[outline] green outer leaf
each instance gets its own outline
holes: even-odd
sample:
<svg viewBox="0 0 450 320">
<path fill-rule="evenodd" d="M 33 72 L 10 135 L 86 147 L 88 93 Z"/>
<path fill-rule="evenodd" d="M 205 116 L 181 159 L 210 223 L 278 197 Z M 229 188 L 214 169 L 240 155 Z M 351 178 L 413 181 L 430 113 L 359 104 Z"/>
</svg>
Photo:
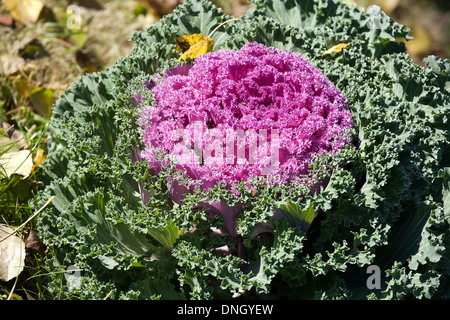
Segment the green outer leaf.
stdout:
<svg viewBox="0 0 450 320">
<path fill-rule="evenodd" d="M 282 22 L 286 25 L 296 27 L 300 29 L 314 28 L 316 25 L 320 15 L 320 9 L 327 7 L 327 1 L 305 0 L 289 0 L 287 1 L 277 0 L 271 1 L 259 1 L 259 4 L 264 5 L 268 17 L 272 18 L 277 21 Z"/>
<path fill-rule="evenodd" d="M 444 167 L 441 173 L 441 177 L 443 180 L 443 191 L 442 189 L 443 197 L 443 206 L 444 214 L 448 220 L 449 218 L 450 220 L 450 167 Z"/>
<path fill-rule="evenodd" d="M 421 246 L 421 242 L 424 229 L 426 228 L 430 213 L 431 208 L 427 203 L 423 202 L 409 206 L 405 213 L 406 217 L 392 228 L 391 235 L 388 240 L 388 244 L 381 253 L 377 256 L 376 264 L 385 269 L 395 261 L 404 262 L 410 257 L 416 254 Z"/>
<path fill-rule="evenodd" d="M 258 7 L 234 22 L 222 27 L 215 35 L 216 50 L 221 48 L 238 49 L 247 42 L 254 41 L 303 54 L 345 94 L 355 123 L 353 144 L 332 157 L 333 170 L 327 187 L 312 195 L 305 196 L 304 185 L 290 190 L 275 187 L 263 188 L 257 182 L 243 185 L 241 198 L 234 197 L 218 187 L 210 192 L 192 194 L 177 208 L 170 199 L 167 183 L 176 171 L 169 165 L 157 176 L 150 174 L 135 149 L 141 147 L 133 100 L 136 93 L 142 94 L 146 106 L 155 102 L 144 84 L 175 65 L 179 56 L 174 47 L 176 38 L 185 33 L 207 33 L 218 24 L 229 19 L 205 0 L 189 0 L 148 29 L 133 35 L 135 45 L 131 53 L 103 72 L 82 76 L 56 102 L 49 131 L 49 156 L 42 166 L 42 180 L 46 188 L 39 195 L 34 207 L 39 208 L 52 195 L 58 195 L 55 200 L 39 217 L 39 229 L 43 239 L 55 252 L 48 267 L 61 274 L 68 265 L 83 267 L 84 287 L 77 291 L 68 290 L 58 279 L 51 279 L 50 286 L 55 294 L 70 298 L 103 298 L 111 289 L 118 293 L 116 297 L 151 298 L 181 296 L 206 299 L 230 296 L 245 289 L 251 298 L 270 291 L 287 298 L 347 299 L 358 294 L 391 299 L 450 297 L 450 255 L 448 175 L 450 148 L 449 61 L 432 57 L 425 59 L 426 69 L 416 66 L 407 54 L 404 45 L 392 40 L 401 37 L 408 38 L 409 30 L 382 14 L 382 29 L 370 29 L 367 24 L 369 17 L 361 11 L 334 0 L 256 1 Z M 214 232 L 224 223 L 219 214 L 210 220 L 209 212 L 198 212 L 195 204 L 213 199 L 229 201 L 231 205 L 246 203 L 236 217 L 237 235 L 231 237 Z M 380 265 L 388 278 L 384 291 L 367 293 L 363 268 L 371 263 Z M 339 53 L 321 56 L 326 49 L 343 42 L 353 45 Z M 286 220 L 273 220 L 274 208 L 280 203 Z M 222 257 L 215 249 L 226 247 L 233 253 Z M 195 232 L 179 235 L 182 229 L 190 230 L 195 226 Z M 60 261 L 53 267 L 51 261 Z"/>
<path fill-rule="evenodd" d="M 298 253 L 302 250 L 303 246 L 302 241 L 304 237 L 304 233 L 291 227 L 291 225 L 286 221 L 281 220 L 274 222 L 274 239 L 273 246 L 269 249 L 265 247 L 262 247 L 259 253 L 260 261 L 258 262 L 259 268 L 255 275 L 248 280 L 255 286 L 257 292 L 262 293 L 268 293 L 270 290 L 270 285 L 272 280 L 283 268 L 287 264 L 293 261 Z"/>
<path fill-rule="evenodd" d="M 304 232 L 307 232 L 313 221 L 317 215 L 317 211 L 314 209 L 313 202 L 304 210 L 299 204 L 291 202 L 288 198 L 285 204 L 280 204 L 275 211 L 289 221 L 300 230 Z"/>
<path fill-rule="evenodd" d="M 210 2 L 200 2 L 187 0 L 184 6 L 178 9 L 184 14 L 179 17 L 176 25 L 180 27 L 180 35 L 199 33 L 205 35 L 209 35 L 219 24 L 233 17 L 224 15 L 219 8 L 214 7 Z M 222 29 L 218 29 L 212 36 L 214 43 L 214 50 L 220 49 L 222 45 L 230 36 L 226 31 L 228 26 L 223 26 Z"/>
<path fill-rule="evenodd" d="M 184 230 L 179 230 L 179 229 L 172 220 L 168 220 L 166 227 L 149 228 L 148 234 L 160 243 L 169 250 L 172 250 L 175 243 L 179 237 L 183 234 Z"/>
</svg>

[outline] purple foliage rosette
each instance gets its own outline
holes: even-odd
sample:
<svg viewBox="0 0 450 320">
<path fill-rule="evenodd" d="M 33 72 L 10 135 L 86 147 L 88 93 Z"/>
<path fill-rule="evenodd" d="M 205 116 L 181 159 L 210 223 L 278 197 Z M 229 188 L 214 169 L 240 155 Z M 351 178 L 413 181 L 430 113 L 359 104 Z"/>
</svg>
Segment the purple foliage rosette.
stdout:
<svg viewBox="0 0 450 320">
<path fill-rule="evenodd" d="M 157 153 L 171 154 L 178 168 L 183 170 L 204 189 L 212 188 L 216 182 L 231 186 L 250 177 L 265 175 L 276 176 L 279 183 L 285 183 L 307 173 L 314 156 L 323 153 L 335 152 L 351 140 L 346 131 L 353 123 L 345 98 L 327 78 L 301 55 L 287 51 L 283 51 L 256 43 L 248 43 L 239 50 L 220 50 L 197 57 L 193 66 L 185 65 L 177 67 L 158 80 L 153 88 L 155 103 L 141 109 L 140 119 L 145 147 L 141 158 L 148 160 L 151 168 L 157 174 L 164 163 Z"/>
</svg>

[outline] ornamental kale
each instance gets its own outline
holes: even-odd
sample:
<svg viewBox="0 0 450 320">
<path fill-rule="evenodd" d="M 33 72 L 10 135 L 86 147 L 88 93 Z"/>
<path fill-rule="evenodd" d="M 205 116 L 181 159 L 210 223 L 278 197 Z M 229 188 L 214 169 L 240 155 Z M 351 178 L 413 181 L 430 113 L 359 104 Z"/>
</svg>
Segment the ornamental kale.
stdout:
<svg viewBox="0 0 450 320">
<path fill-rule="evenodd" d="M 192 68 L 182 68 L 188 74 L 177 74 L 173 71 L 166 79 L 160 81 L 153 90 L 156 104 L 144 107 L 140 119 L 146 148 L 142 154 L 143 158 L 149 160 L 150 167 L 158 174 L 162 163 L 156 159 L 160 149 L 175 154 L 180 168 L 186 170 L 191 178 L 201 180 L 201 188 L 212 188 L 217 182 L 233 185 L 250 177 L 268 174 L 269 168 L 280 183 L 291 181 L 308 172 L 314 155 L 336 151 L 350 141 L 350 137 L 344 131 L 352 125 L 351 116 L 344 97 L 325 76 L 302 56 L 288 51 L 282 51 L 255 43 L 248 43 L 239 50 L 221 50 L 198 57 Z M 186 133 L 185 141 L 179 142 L 175 133 L 181 130 Z M 261 142 L 267 142 L 265 149 L 256 153 L 256 146 L 262 150 Z M 188 151 L 196 148 L 201 152 L 193 154 Z M 239 131 L 242 137 L 235 137 Z M 196 147 L 196 134 L 199 141 Z M 271 150 L 271 157 L 266 155 Z"/>
<path fill-rule="evenodd" d="M 47 285 L 56 298 L 71 299 L 206 299 L 237 298 L 376 299 L 449 298 L 450 280 L 450 62 L 433 56 L 424 59 L 424 68 L 413 63 L 400 39 L 409 40 L 409 30 L 380 12 L 376 17 L 336 0 L 254 0 L 256 7 L 235 21 L 222 26 L 212 35 L 214 52 L 197 57 L 194 61 L 180 62 L 176 42 L 179 36 L 197 33 L 205 35 L 229 18 L 207 0 L 189 0 L 151 27 L 132 36 L 135 45 L 131 53 L 102 72 L 85 75 L 74 83 L 56 102 L 48 131 L 49 153 L 40 173 L 44 188 L 34 204 L 38 209 L 54 194 L 55 200 L 40 213 L 38 226 L 41 237 L 49 247 Z M 380 287 L 369 285 L 367 269 L 374 264 L 380 271 Z M 227 151 L 227 133 L 232 130 L 236 137 Z M 250 146 L 256 141 L 264 147 L 254 155 Z M 78 275 L 63 272 L 74 267 L 82 269 Z M 251 133 L 253 129 L 259 138 L 253 141 Z M 328 50 L 342 43 L 341 50 Z"/>
</svg>

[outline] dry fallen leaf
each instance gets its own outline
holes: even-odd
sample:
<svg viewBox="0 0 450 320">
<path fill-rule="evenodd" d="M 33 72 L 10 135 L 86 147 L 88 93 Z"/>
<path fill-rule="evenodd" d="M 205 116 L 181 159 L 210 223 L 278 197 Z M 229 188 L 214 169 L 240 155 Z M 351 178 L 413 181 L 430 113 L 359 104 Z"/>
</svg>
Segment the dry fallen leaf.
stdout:
<svg viewBox="0 0 450 320">
<path fill-rule="evenodd" d="M 5 137 L 9 138 L 13 141 L 15 142 L 14 147 L 17 151 L 18 150 L 29 148 L 29 146 L 25 139 L 23 134 L 18 130 L 17 130 L 12 126 L 9 123 L 0 121 L 0 137 Z M 0 143 L 0 147 L 4 145 Z"/>
<path fill-rule="evenodd" d="M 44 150 L 41 148 L 39 148 L 36 154 L 36 155 L 33 160 L 34 165 L 33 166 L 32 171 L 34 172 L 39 165 L 40 165 L 43 160 L 45 160 L 46 156 L 44 153 Z"/>
<path fill-rule="evenodd" d="M 31 174 L 33 166 L 33 159 L 30 150 L 26 149 L 28 145 L 23 137 L 18 134 L 15 134 L 19 132 L 12 129 L 8 124 L 3 122 L 2 125 L 0 135 L 0 177 L 3 176 L 11 177 L 11 175 L 15 173 L 27 177 Z"/>
<path fill-rule="evenodd" d="M 22 175 L 25 177 L 27 177 L 31 174 L 33 166 L 32 158 L 31 154 L 29 150 L 21 150 L 19 151 L 9 152 L 4 154 L 0 156 L 0 167 L 2 167 L 6 176 L 10 177 L 14 173 Z"/>
<path fill-rule="evenodd" d="M 196 33 L 194 34 L 187 34 L 179 37 L 176 42 L 176 50 L 179 52 L 183 53 L 187 51 L 190 47 L 207 37 L 206 35 Z"/>
<path fill-rule="evenodd" d="M 179 61 L 184 60 L 190 59 L 194 59 L 198 56 L 212 51 L 214 43 L 214 40 L 205 35 L 199 34 L 191 34 L 189 35 L 183 35 L 177 39 L 177 47 L 180 51 L 184 52 L 180 58 L 179 57 Z"/>
<path fill-rule="evenodd" d="M 5 225 L 0 224 L 0 280 L 9 281 L 19 275 L 23 271 L 25 262 L 25 255 L 26 255 L 24 242 L 15 234 L 9 237 L 2 241 L 6 237 L 14 231 L 10 228 Z"/>
<path fill-rule="evenodd" d="M 32 105 L 34 110 L 43 117 L 48 118 L 51 110 L 51 107 L 55 101 L 54 96 L 54 91 L 50 89 L 38 87 L 33 89 L 30 93 L 30 101 Z"/>
<path fill-rule="evenodd" d="M 44 6 L 44 4 L 39 0 L 3 0 L 5 7 L 11 14 L 14 19 L 22 23 L 27 25 L 31 25 L 36 23 Z"/>
<path fill-rule="evenodd" d="M 0 15 L 0 24 L 6 26 L 10 27 L 14 27 L 14 21 L 9 15 L 1 14 Z"/>
<path fill-rule="evenodd" d="M 337 45 L 336 45 L 332 47 L 323 53 L 322 56 L 325 55 L 330 54 L 334 52 L 340 52 L 345 48 L 346 48 L 352 44 L 350 43 L 342 43 Z"/>
<path fill-rule="evenodd" d="M 24 67 L 26 63 L 24 59 L 21 57 L 13 55 L 7 54 L 5 55 L 1 55 L 0 57 L 0 61 L 1 65 L 0 68 L 0 72 L 4 74 L 5 75 L 9 75 L 13 74 L 17 72 Z"/>
<path fill-rule="evenodd" d="M 179 59 L 179 61 L 188 59 L 192 60 L 199 56 L 208 52 L 212 52 L 214 44 L 214 40 L 212 38 L 213 34 L 221 27 L 226 24 L 232 21 L 237 21 L 237 18 L 233 18 L 219 24 L 208 36 L 201 34 L 190 34 L 184 35 L 178 38 L 176 42 L 176 47 L 179 52 L 184 52 Z"/>
<path fill-rule="evenodd" d="M 44 246 L 42 242 L 36 233 L 32 230 L 30 230 L 25 245 L 26 252 L 33 254 L 43 254 L 44 252 Z"/>
<path fill-rule="evenodd" d="M 17 97 L 18 96 L 23 97 L 23 98 L 28 99 L 30 95 L 30 93 L 33 88 L 32 84 L 26 79 L 20 75 L 12 79 L 12 84 L 14 91 Z"/>
</svg>

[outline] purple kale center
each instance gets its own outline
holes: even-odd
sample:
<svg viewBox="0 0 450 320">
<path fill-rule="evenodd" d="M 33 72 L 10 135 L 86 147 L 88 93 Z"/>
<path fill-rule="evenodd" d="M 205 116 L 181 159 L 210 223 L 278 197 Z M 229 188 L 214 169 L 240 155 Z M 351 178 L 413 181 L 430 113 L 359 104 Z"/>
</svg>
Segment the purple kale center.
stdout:
<svg viewBox="0 0 450 320">
<path fill-rule="evenodd" d="M 220 50 L 197 57 L 193 66 L 185 65 L 172 70 L 164 77 L 158 80 L 153 88 L 155 103 L 141 109 L 140 119 L 145 147 L 142 156 L 156 173 L 165 165 L 157 156 L 158 152 L 178 156 L 177 167 L 185 171 L 191 178 L 201 181 L 201 188 L 208 189 L 218 182 L 231 186 L 250 177 L 265 175 L 265 169 L 271 167 L 270 174 L 278 177 L 278 181 L 284 183 L 294 180 L 298 176 L 307 174 L 315 155 L 334 153 L 350 141 L 348 130 L 353 124 L 345 96 L 316 68 L 301 55 L 250 42 L 240 50 Z"/>
</svg>

